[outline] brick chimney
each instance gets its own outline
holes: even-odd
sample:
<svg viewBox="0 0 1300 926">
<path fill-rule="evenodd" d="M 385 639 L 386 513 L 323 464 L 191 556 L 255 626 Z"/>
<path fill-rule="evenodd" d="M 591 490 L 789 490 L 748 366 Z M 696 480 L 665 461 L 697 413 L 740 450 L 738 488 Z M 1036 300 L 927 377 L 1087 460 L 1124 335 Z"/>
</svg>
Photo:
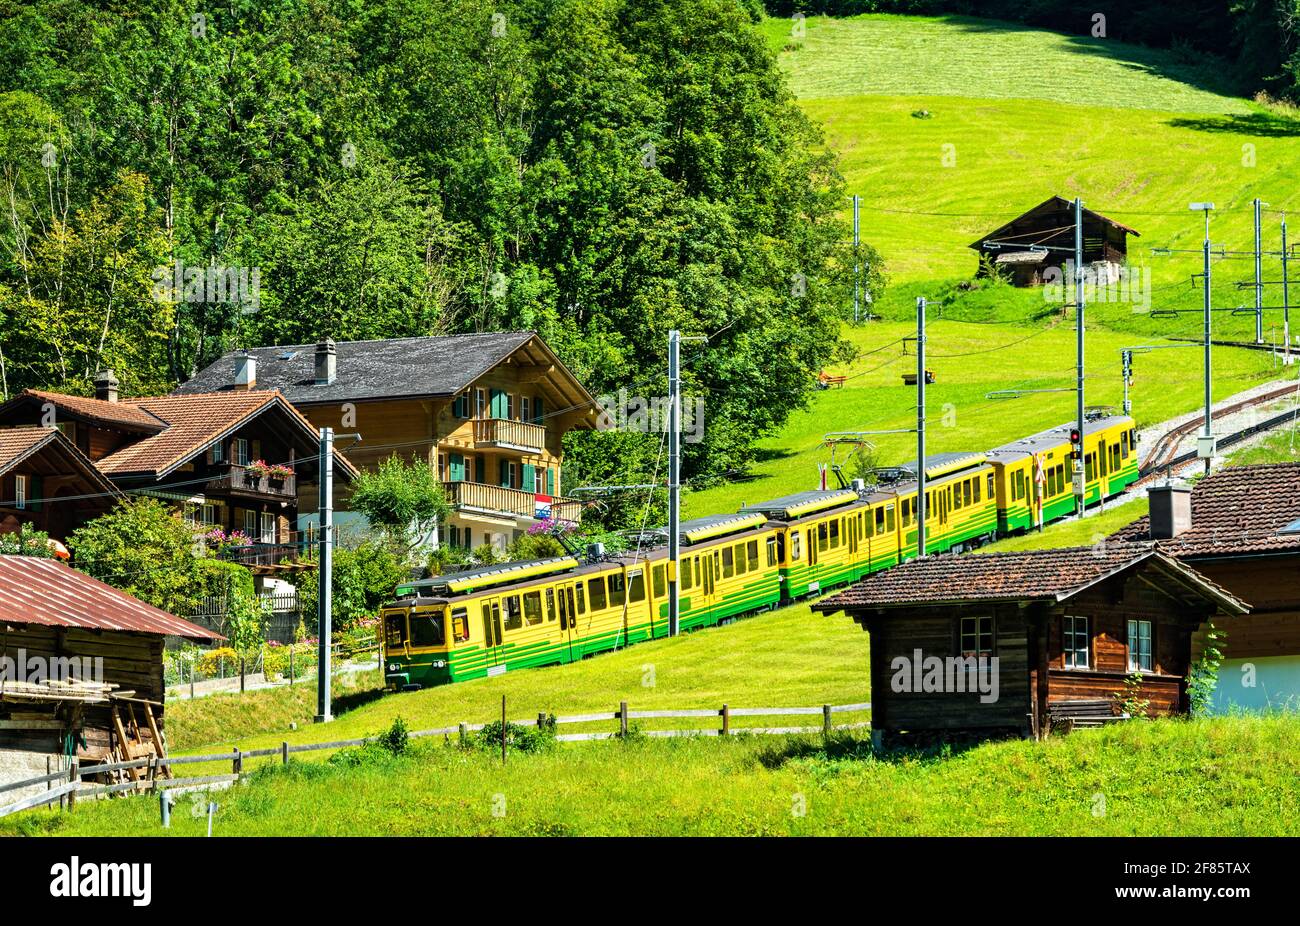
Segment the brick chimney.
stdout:
<svg viewBox="0 0 1300 926">
<path fill-rule="evenodd" d="M 1192 527 L 1192 490 L 1189 486 L 1165 484 L 1151 487 L 1148 491 L 1150 514 L 1150 539 L 1155 540 L 1171 539 L 1178 536 Z"/>
<path fill-rule="evenodd" d="M 96 374 L 93 381 L 95 389 L 95 397 L 100 400 L 111 402 L 117 402 L 119 397 L 119 382 L 114 373 L 111 369 L 105 369 Z"/>
<path fill-rule="evenodd" d="M 234 361 L 234 389 L 239 390 L 251 390 L 256 388 L 256 359 L 246 351 L 240 351 L 235 354 Z"/>
<path fill-rule="evenodd" d="M 327 338 L 316 345 L 315 354 L 315 385 L 327 385 L 334 382 L 336 374 L 336 345 L 332 339 Z"/>
</svg>

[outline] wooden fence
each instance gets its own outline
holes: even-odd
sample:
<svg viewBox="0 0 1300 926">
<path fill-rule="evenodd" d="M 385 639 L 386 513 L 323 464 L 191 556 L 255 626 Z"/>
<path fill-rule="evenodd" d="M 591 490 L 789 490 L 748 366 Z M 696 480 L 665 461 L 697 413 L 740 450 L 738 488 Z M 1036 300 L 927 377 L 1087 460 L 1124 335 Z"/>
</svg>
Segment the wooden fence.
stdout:
<svg viewBox="0 0 1300 926">
<path fill-rule="evenodd" d="M 48 789 L 0 807 L 0 818 L 31 808 L 56 804 L 71 811 L 78 800 L 122 794 L 167 791 L 176 793 L 228 787 L 243 776 L 246 760 L 276 757 L 286 766 L 292 754 L 356 747 L 376 742 L 379 736 L 319 743 L 293 744 L 284 742 L 275 747 L 192 756 L 150 757 L 81 768 L 75 758 L 68 769 L 0 786 L 0 801 L 5 793 L 45 784 Z M 559 743 L 627 738 L 633 734 L 649 737 L 818 734 L 829 735 L 835 731 L 870 727 L 870 721 L 835 724 L 835 714 L 869 711 L 871 703 L 778 708 L 732 708 L 725 704 L 720 709 L 632 710 L 624 700 L 616 711 L 554 717 L 555 725 L 616 722 L 617 730 L 556 734 Z M 158 777 L 160 769 L 209 762 L 231 762 L 231 773 L 177 778 Z M 732 728 L 732 718 L 818 716 L 820 724 Z M 633 729 L 638 720 L 713 718 L 717 726 L 652 730 Z M 490 724 L 460 724 L 408 733 L 411 738 L 456 736 L 464 746 L 470 733 L 481 731 Z M 124 772 L 131 780 L 110 784 L 84 782 L 82 776 L 95 776 Z M 534 718 L 509 722 L 515 725 L 545 727 L 552 721 L 550 715 L 542 711 Z"/>
</svg>

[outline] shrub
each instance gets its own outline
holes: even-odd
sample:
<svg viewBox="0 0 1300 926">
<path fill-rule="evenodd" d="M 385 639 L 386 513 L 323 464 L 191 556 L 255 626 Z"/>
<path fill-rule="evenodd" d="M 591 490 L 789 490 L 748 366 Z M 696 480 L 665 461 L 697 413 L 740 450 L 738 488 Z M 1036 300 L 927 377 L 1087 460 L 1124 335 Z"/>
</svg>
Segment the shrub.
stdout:
<svg viewBox="0 0 1300 926">
<path fill-rule="evenodd" d="M 524 753 L 536 753 L 548 751 L 556 745 L 556 717 L 552 713 L 542 727 L 530 727 L 509 722 L 505 723 L 506 744 L 508 749 Z M 478 733 L 474 742 L 479 748 L 489 752 L 500 752 L 502 736 L 502 721 L 492 721 L 484 726 Z"/>
</svg>

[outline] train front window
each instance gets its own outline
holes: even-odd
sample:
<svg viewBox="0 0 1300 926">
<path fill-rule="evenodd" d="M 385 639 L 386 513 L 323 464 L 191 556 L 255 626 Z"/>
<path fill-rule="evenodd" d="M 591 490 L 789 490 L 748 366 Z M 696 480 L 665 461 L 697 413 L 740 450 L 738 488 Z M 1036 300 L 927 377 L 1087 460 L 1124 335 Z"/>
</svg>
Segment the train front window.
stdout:
<svg viewBox="0 0 1300 926">
<path fill-rule="evenodd" d="M 455 642 L 459 643 L 469 641 L 470 635 L 467 608 L 461 607 L 453 609 L 452 614 L 452 629 Z"/>
<path fill-rule="evenodd" d="M 410 643 L 413 648 L 426 647 L 439 647 L 445 644 L 445 609 L 439 608 L 435 610 L 416 611 L 411 614 L 410 623 Z"/>
<path fill-rule="evenodd" d="M 403 647 L 406 637 L 406 611 L 394 611 L 386 613 L 384 617 L 385 639 L 387 647 L 398 648 Z"/>
</svg>

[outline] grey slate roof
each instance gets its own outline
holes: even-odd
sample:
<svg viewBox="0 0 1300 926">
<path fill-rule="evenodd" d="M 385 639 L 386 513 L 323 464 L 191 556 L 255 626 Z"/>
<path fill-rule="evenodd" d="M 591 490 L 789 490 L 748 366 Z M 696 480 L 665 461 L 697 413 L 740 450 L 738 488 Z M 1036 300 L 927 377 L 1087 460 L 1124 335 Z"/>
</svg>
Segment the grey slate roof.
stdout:
<svg viewBox="0 0 1300 926">
<path fill-rule="evenodd" d="M 315 385 L 315 344 L 252 348 L 248 352 L 256 361 L 256 389 L 278 389 L 294 405 L 403 397 L 454 395 L 534 338 L 533 331 L 521 331 L 336 342 L 336 379 L 328 385 Z M 223 392 L 233 389 L 235 353 L 230 352 L 175 390 L 179 394 Z"/>
</svg>

